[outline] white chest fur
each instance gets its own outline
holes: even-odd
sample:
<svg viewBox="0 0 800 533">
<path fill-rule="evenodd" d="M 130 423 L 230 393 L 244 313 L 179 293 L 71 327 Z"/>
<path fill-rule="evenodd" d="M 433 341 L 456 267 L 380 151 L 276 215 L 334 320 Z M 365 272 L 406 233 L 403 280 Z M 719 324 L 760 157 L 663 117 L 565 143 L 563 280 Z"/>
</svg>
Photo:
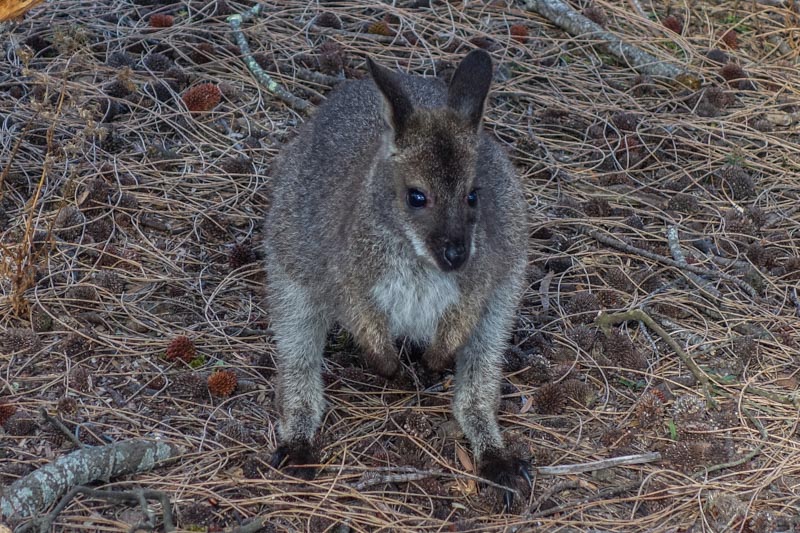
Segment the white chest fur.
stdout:
<svg viewBox="0 0 800 533">
<path fill-rule="evenodd" d="M 435 335 L 438 322 L 448 307 L 457 304 L 460 295 L 457 284 L 452 277 L 432 267 L 416 265 L 412 266 L 404 262 L 388 271 L 373 288 L 372 293 L 380 309 L 386 313 L 391 334 L 394 338 L 406 337 L 419 343 L 429 343 Z"/>
</svg>

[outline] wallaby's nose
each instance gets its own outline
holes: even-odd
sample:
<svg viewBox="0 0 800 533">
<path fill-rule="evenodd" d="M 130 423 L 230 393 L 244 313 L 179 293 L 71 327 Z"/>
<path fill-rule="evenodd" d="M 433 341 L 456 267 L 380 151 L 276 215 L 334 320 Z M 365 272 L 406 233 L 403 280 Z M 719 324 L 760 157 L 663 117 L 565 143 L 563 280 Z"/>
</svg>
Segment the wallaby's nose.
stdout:
<svg viewBox="0 0 800 533">
<path fill-rule="evenodd" d="M 464 263 L 467 258 L 467 252 L 463 243 L 448 243 L 445 248 L 444 253 L 444 258 L 447 265 L 452 269 L 457 269 Z"/>
</svg>

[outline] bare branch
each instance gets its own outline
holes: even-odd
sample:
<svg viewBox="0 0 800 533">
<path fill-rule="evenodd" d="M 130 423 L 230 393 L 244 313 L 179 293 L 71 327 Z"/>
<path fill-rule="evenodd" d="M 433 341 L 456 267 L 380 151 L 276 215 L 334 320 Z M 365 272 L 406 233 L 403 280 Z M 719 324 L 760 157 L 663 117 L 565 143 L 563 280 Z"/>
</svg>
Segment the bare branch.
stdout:
<svg viewBox="0 0 800 533">
<path fill-rule="evenodd" d="M 49 506 L 76 485 L 83 485 L 99 480 L 107 480 L 122 475 L 148 471 L 167 460 L 182 454 L 180 447 L 161 441 L 146 439 L 132 439 L 100 447 L 85 448 L 60 457 L 54 461 L 19 479 L 3 490 L 0 494 L 0 517 L 8 518 L 12 517 L 25 518 L 33 516 Z"/>
<path fill-rule="evenodd" d="M 618 249 L 624 251 L 645 257 L 666 265 L 675 267 L 685 271 L 704 276 L 719 278 L 731 282 L 744 291 L 754 299 L 758 298 L 757 293 L 753 287 L 744 281 L 721 271 L 714 271 L 694 265 L 682 264 L 676 260 L 653 253 L 620 241 L 613 237 L 603 234 L 598 231 L 590 228 L 586 233 L 598 241 Z"/>
<path fill-rule="evenodd" d="M 39 520 L 35 520 L 20 529 L 19 533 L 23 533 L 29 530 L 38 523 L 40 533 L 45 533 L 51 530 L 53 522 L 74 497 L 80 494 L 95 498 L 116 502 L 134 502 L 139 504 L 147 519 L 145 523 L 132 525 L 131 532 L 141 529 L 155 530 L 156 526 L 155 516 L 146 503 L 148 499 L 158 500 L 161 504 L 164 517 L 164 530 L 168 533 L 175 529 L 170 500 L 164 492 L 143 489 L 121 490 L 98 490 L 83 486 L 75 486 L 67 493 L 53 510 Z"/>
<path fill-rule="evenodd" d="M 535 472 L 545 475 L 565 475 L 600 470 L 616 466 L 621 466 L 654 462 L 661 459 L 661 454 L 657 452 L 615 457 L 603 460 L 579 464 L 574 464 L 545 467 L 537 467 Z"/>
<path fill-rule="evenodd" d="M 611 54 L 628 64 L 640 73 L 656 77 L 673 78 L 690 74 L 687 70 L 679 66 L 660 60 L 654 56 L 624 41 L 594 22 L 575 11 L 571 7 L 561 0 L 526 0 L 526 8 L 541 15 L 573 36 L 601 41 L 605 49 Z"/>
<path fill-rule="evenodd" d="M 310 102 L 292 94 L 275 81 L 269 74 L 260 67 L 252 55 L 248 42 L 241 29 L 242 23 L 256 16 L 261 12 L 262 4 L 257 4 L 243 14 L 235 14 L 228 17 L 227 20 L 232 28 L 236 43 L 240 50 L 244 61 L 248 68 L 258 80 L 262 86 L 278 98 L 288 104 L 294 109 L 307 114 L 313 107 Z"/>
</svg>

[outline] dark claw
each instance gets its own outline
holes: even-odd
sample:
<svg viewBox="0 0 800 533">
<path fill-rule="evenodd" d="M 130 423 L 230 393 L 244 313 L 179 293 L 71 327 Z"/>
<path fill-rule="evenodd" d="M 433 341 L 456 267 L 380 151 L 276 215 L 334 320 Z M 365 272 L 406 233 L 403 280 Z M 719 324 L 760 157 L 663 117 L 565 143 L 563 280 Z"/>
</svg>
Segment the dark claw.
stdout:
<svg viewBox="0 0 800 533">
<path fill-rule="evenodd" d="M 480 471 L 481 476 L 506 488 L 501 491 L 503 508 L 503 512 L 511 512 L 514 502 L 515 492 L 523 493 L 525 484 L 532 489 L 532 480 L 529 470 L 528 461 L 511 455 L 505 450 L 487 450 L 483 455 Z"/>
<path fill-rule="evenodd" d="M 517 466 L 519 475 L 526 483 L 530 491 L 532 489 L 533 485 L 532 479 L 529 470 L 529 466 L 526 460 L 517 460 L 518 464 Z M 504 490 L 504 505 L 503 512 L 510 512 L 514 501 L 514 492 L 510 490 Z"/>
<path fill-rule="evenodd" d="M 509 512 L 512 507 L 514 499 L 514 492 L 508 490 L 503 491 L 504 495 L 504 505 L 503 512 Z"/>
<path fill-rule="evenodd" d="M 280 467 L 284 460 L 287 456 L 287 445 L 280 445 L 273 453 L 270 459 L 270 466 L 276 469 L 280 468 Z"/>
<path fill-rule="evenodd" d="M 316 468 L 312 466 L 307 466 L 318 462 L 315 451 L 310 443 L 304 440 L 297 440 L 290 443 L 281 444 L 273 453 L 270 459 L 270 465 L 274 468 L 278 469 L 282 467 L 288 475 L 306 480 L 310 480 L 314 478 L 316 474 Z"/>
<path fill-rule="evenodd" d="M 520 474 L 527 483 L 529 489 L 533 489 L 533 484 L 528 465 L 524 460 L 519 466 Z"/>
</svg>

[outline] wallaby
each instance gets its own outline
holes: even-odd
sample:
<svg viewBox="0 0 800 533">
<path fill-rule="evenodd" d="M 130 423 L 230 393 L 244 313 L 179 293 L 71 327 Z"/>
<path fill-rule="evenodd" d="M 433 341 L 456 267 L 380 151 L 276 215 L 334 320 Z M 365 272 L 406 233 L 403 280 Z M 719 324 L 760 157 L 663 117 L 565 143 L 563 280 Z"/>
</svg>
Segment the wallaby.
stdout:
<svg viewBox="0 0 800 533">
<path fill-rule="evenodd" d="M 518 179 L 504 151 L 482 128 L 483 109 L 492 77 L 492 62 L 486 51 L 476 50 L 464 57 L 448 86 L 438 80 L 399 74 L 367 60 L 372 79 L 346 82 L 332 94 L 281 153 L 275 166 L 272 204 L 266 221 L 267 293 L 277 351 L 279 423 L 279 446 L 272 459 L 276 467 L 285 462 L 296 475 L 314 476 L 313 469 L 297 468 L 316 462 L 312 443 L 324 412 L 322 360 L 327 331 L 336 322 L 349 331 L 364 352 L 368 364 L 381 376 L 392 377 L 401 365 L 395 340 L 403 337 L 425 349 L 423 359 L 430 368 L 440 371 L 455 363 L 454 415 L 470 442 L 482 477 L 512 489 L 530 480 L 526 458 L 514 456 L 504 445 L 496 415 L 501 383 L 501 369 L 508 336 L 522 288 L 527 258 L 526 206 Z M 513 503 L 513 491 L 503 491 L 505 506 Z"/>
</svg>

